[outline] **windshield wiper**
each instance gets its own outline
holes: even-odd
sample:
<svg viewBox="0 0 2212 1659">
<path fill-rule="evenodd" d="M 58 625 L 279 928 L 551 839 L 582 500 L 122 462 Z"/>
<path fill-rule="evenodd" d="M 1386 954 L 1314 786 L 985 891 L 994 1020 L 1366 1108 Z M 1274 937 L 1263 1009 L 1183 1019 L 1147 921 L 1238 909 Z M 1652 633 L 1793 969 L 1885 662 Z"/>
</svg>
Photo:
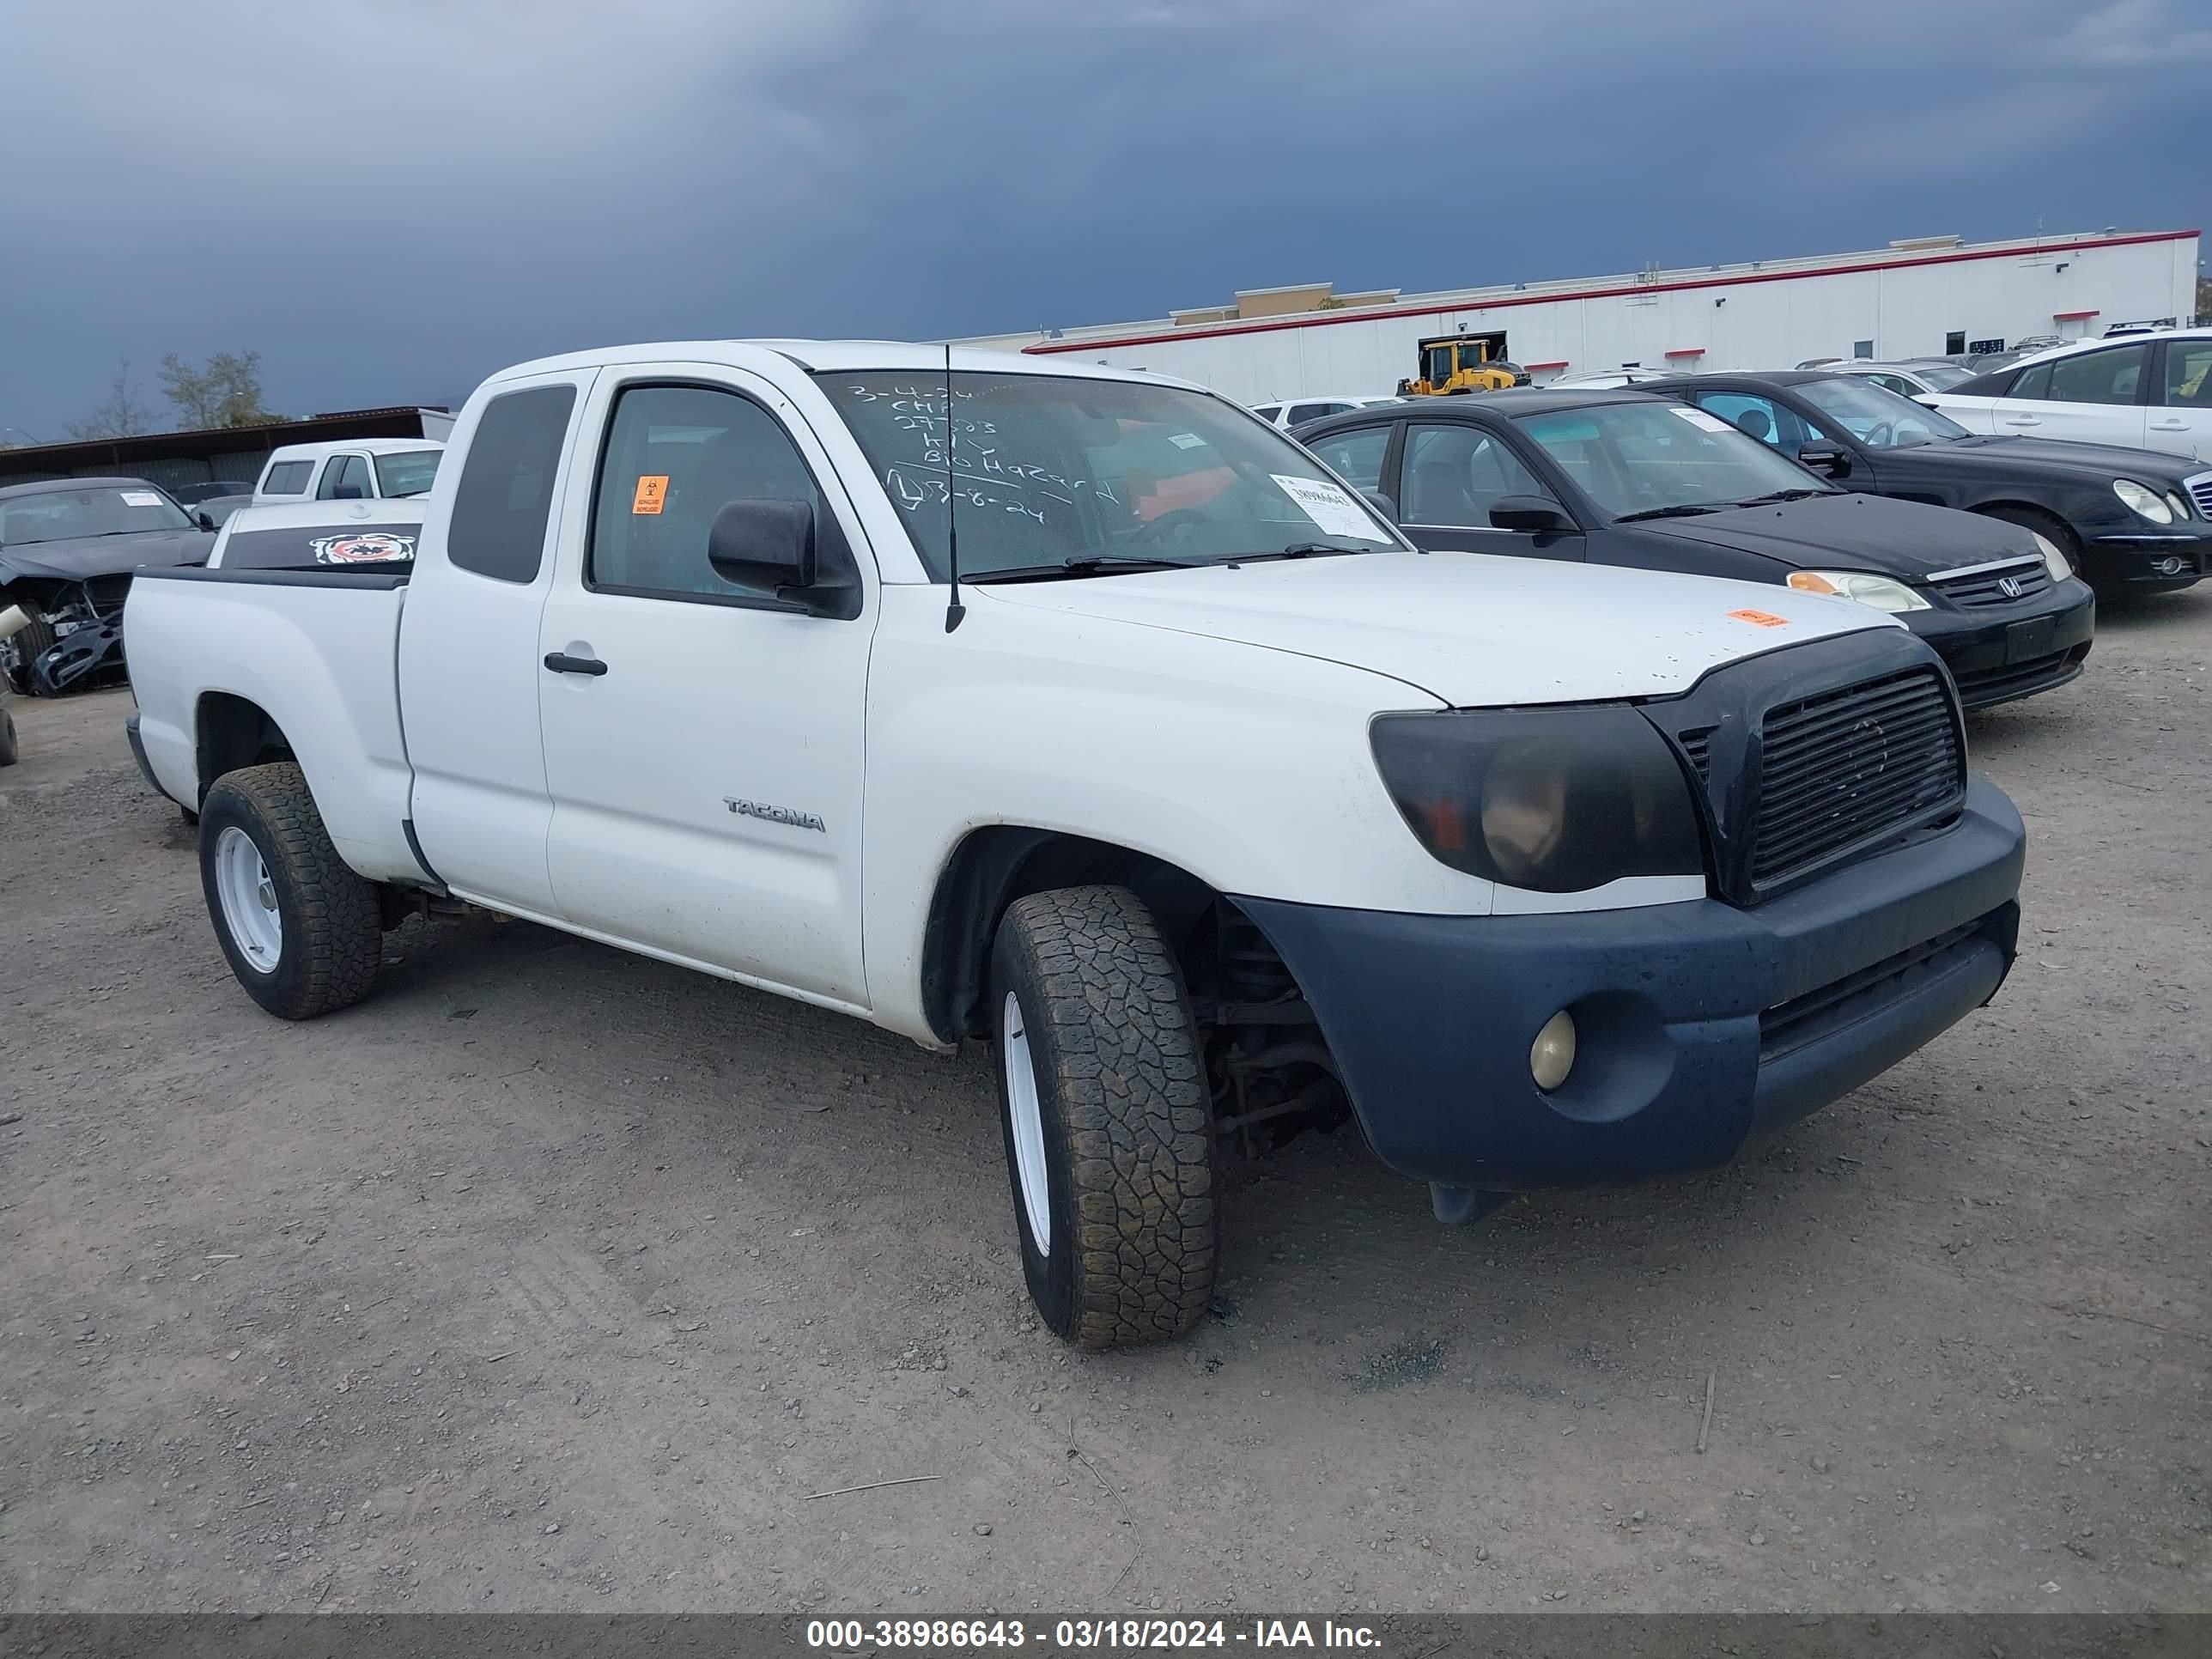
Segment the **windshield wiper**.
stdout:
<svg viewBox="0 0 2212 1659">
<path fill-rule="evenodd" d="M 1745 507 L 1782 502 L 1840 493 L 1837 491 L 1811 487 L 1794 487 L 1747 499 L 1735 504 Z"/>
<path fill-rule="evenodd" d="M 1365 547 L 1349 547 L 1330 543 L 1310 541 L 1295 544 L 1276 550 L 1237 555 L 1224 562 L 1240 563 L 1301 558 L 1319 554 L 1346 554 L 1371 550 Z M 1388 544 L 1377 544 L 1374 550 L 1379 550 Z"/>
<path fill-rule="evenodd" d="M 1117 556 L 1079 556 L 1054 563 L 1008 568 L 974 574 L 963 573 L 963 580 L 970 584 L 1021 580 L 1070 579 L 1094 575 L 1189 568 L 1206 562 Z"/>
<path fill-rule="evenodd" d="M 1668 517 L 1696 515 L 1712 513 L 1734 503 L 1686 503 L 1647 508 L 1620 516 L 1613 522 L 1622 523 Z"/>
</svg>

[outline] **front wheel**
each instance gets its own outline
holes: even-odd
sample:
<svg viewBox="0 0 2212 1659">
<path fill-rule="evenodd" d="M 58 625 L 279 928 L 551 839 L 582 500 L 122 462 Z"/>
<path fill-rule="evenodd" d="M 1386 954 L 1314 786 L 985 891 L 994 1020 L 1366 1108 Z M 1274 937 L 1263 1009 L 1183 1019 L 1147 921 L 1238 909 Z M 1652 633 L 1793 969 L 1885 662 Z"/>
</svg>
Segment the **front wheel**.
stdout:
<svg viewBox="0 0 2212 1659">
<path fill-rule="evenodd" d="M 282 762 L 230 772 L 211 787 L 200 809 L 199 856 L 204 895 L 218 939 L 240 985 L 268 1012 L 289 1020 L 311 1018 L 351 1005 L 368 993 L 380 963 L 382 927 L 375 887 L 344 864 L 330 840 L 300 767 Z"/>
<path fill-rule="evenodd" d="M 1200 1046 L 1174 953 L 1144 903 L 1125 889 L 1092 885 L 1034 894 L 1012 904 L 999 928 L 992 957 L 994 1045 L 1006 1156 L 1026 1282 L 1043 1322 L 1059 1336 L 1085 1348 L 1099 1349 L 1168 1340 L 1188 1332 L 1205 1314 L 1212 1294 L 1218 1247 L 1211 1118 Z"/>
</svg>

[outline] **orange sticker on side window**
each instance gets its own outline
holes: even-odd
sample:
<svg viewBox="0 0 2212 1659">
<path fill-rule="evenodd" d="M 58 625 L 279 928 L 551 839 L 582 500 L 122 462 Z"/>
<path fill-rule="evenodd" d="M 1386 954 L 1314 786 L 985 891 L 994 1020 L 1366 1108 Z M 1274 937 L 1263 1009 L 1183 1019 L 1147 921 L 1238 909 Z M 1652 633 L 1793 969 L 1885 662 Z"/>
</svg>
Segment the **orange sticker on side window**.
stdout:
<svg viewBox="0 0 2212 1659">
<path fill-rule="evenodd" d="M 1759 610 L 1741 609 L 1727 613 L 1729 617 L 1766 628 L 1789 626 L 1787 618 Z"/>
<path fill-rule="evenodd" d="M 634 493 L 632 511 L 635 515 L 658 514 L 662 512 L 668 485 L 670 481 L 669 475 L 644 475 L 638 477 Z"/>
</svg>

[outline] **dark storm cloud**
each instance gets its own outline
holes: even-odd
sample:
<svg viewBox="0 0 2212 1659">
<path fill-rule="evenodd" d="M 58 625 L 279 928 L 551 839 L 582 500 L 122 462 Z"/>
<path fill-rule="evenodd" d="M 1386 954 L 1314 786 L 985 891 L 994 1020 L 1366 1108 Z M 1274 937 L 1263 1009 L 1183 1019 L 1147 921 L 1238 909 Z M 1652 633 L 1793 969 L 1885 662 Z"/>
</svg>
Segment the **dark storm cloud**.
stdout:
<svg viewBox="0 0 2212 1659">
<path fill-rule="evenodd" d="M 134 359 L 146 402 L 161 353 L 258 348 L 271 401 L 288 410 L 460 397 L 486 371 L 524 356 L 618 340 L 767 332 L 935 336 L 1154 316 L 1245 288 L 1313 279 L 1410 289 L 1849 249 L 1936 230 L 1977 235 L 2197 222 L 2212 33 L 2198 0 L 2016 0 L 2008 5 L 1858 0 L 1848 7 L 1561 0 L 1541 5 L 1403 3 L 1381 15 L 1333 0 L 1201 0 L 1081 6 L 1000 0 L 731 5 L 728 1 L 371 0 L 335 9 L 234 0 L 23 6 L 9 22 L 13 154 L 0 192 L 0 419 L 46 436 L 97 401 L 118 355 Z"/>
</svg>

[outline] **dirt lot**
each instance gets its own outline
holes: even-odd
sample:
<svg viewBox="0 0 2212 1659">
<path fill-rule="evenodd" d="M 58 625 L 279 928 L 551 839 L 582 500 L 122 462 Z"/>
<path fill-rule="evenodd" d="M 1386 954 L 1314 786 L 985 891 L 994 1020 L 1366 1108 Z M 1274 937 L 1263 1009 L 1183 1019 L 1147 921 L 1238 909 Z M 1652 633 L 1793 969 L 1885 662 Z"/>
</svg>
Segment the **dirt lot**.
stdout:
<svg viewBox="0 0 2212 1659">
<path fill-rule="evenodd" d="M 2212 592 L 2108 614 L 2085 682 L 1974 722 L 1978 760 L 2016 795 L 2033 834 L 2021 962 L 2000 1000 L 1918 1057 L 1731 1170 L 1661 1188 L 1527 1201 L 1473 1230 L 1439 1229 L 1423 1194 L 1340 1144 L 1317 1140 L 1231 1174 L 1219 1316 L 1182 1346 L 1121 1357 L 1069 1357 L 1026 1316 L 988 1073 L 820 1012 L 518 924 L 401 930 L 380 994 L 346 1014 L 298 1028 L 269 1020 L 232 983 L 204 915 L 190 833 L 140 785 L 121 738 L 122 694 L 17 706 L 27 758 L 0 779 L 0 1215 L 12 1266 L 0 1295 L 0 1605 L 20 1610 L 245 1608 L 877 1610 L 2203 1609 L 2212 1607 L 2207 1085 L 2212 908 Z"/>
</svg>

